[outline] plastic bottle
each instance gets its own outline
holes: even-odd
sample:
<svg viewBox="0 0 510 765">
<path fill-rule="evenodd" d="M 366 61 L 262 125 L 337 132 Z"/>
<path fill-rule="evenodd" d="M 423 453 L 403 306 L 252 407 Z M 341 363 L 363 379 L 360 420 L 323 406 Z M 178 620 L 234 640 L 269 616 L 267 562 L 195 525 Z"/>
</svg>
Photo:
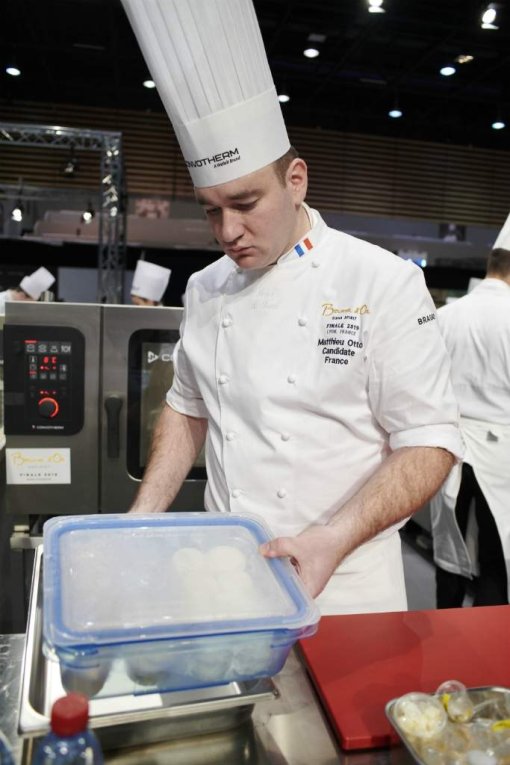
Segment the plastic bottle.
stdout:
<svg viewBox="0 0 510 765">
<path fill-rule="evenodd" d="M 53 703 L 51 718 L 51 729 L 39 743 L 32 765 L 103 765 L 104 761 L 99 743 L 94 733 L 88 729 L 89 707 L 87 698 L 81 694 L 71 693 Z"/>
<path fill-rule="evenodd" d="M 14 765 L 14 761 L 9 744 L 4 734 L 0 730 L 0 765 Z"/>
</svg>

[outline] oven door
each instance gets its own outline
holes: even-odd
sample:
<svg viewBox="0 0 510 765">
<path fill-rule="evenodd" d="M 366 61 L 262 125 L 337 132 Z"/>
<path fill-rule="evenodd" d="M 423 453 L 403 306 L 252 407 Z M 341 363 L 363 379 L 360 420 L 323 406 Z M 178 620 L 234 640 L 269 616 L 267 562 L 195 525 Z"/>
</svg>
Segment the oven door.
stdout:
<svg viewBox="0 0 510 765">
<path fill-rule="evenodd" d="M 126 512 L 134 498 L 145 469 L 154 425 L 165 402 L 166 393 L 171 385 L 173 376 L 172 352 L 179 337 L 179 327 L 182 316 L 182 308 L 147 308 L 132 306 L 104 306 L 103 331 L 103 388 L 101 464 L 101 512 Z M 204 509 L 205 470 L 203 455 L 200 455 L 172 506 L 173 510 L 199 511 Z"/>
</svg>

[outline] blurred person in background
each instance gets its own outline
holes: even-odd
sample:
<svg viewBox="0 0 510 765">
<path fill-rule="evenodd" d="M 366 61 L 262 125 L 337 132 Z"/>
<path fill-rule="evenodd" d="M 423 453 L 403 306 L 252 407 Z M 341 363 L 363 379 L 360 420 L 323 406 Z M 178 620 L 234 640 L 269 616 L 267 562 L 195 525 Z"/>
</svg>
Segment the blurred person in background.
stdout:
<svg viewBox="0 0 510 765">
<path fill-rule="evenodd" d="M 510 215 L 488 258 L 486 277 L 465 296 L 439 309 L 438 320 L 452 363 L 452 382 L 460 407 L 461 429 L 466 445 L 464 464 L 455 466 L 441 490 L 431 503 L 437 601 L 438 608 L 462 607 L 468 584 L 473 581 L 473 606 L 508 604 L 510 575 Z"/>
<path fill-rule="evenodd" d="M 43 293 L 51 287 L 55 281 L 55 277 L 44 267 L 41 267 L 30 275 L 24 276 L 19 285 L 19 286 L 0 292 L 0 315 L 5 315 L 5 303 L 8 301 L 38 301 Z"/>
<path fill-rule="evenodd" d="M 171 270 L 153 263 L 143 260 L 138 260 L 135 270 L 131 290 L 131 301 L 134 305 L 141 306 L 158 306 L 162 305 L 162 299 L 169 282 Z"/>
</svg>

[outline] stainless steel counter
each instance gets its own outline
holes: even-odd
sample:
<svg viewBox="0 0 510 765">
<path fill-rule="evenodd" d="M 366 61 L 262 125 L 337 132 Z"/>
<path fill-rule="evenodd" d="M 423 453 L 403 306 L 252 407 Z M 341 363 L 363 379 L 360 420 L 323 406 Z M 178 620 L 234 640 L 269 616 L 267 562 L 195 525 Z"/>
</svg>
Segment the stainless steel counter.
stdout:
<svg viewBox="0 0 510 765">
<path fill-rule="evenodd" d="M 17 734 L 17 724 L 20 688 L 22 658 L 24 646 L 24 635 L 0 635 L 0 728 L 10 742 L 15 754 L 16 762 L 20 762 L 21 748 L 21 742 Z"/>
<path fill-rule="evenodd" d="M 331 765 L 336 762 L 345 765 L 409 765 L 413 762 L 406 750 L 400 747 L 388 750 L 374 750 L 352 753 L 342 752 L 337 746 L 323 715 L 312 687 L 297 655 L 292 652 L 282 672 L 273 679 L 281 695 L 278 699 L 256 703 L 251 719 L 231 730 L 129 749 L 105 752 L 105 762 L 120 765 L 167 765 L 242 765 Z M 17 764 L 30 765 L 32 753 L 31 743 L 22 743 L 17 733 L 17 717 L 24 635 L 0 635 L 0 726 L 13 746 Z"/>
</svg>

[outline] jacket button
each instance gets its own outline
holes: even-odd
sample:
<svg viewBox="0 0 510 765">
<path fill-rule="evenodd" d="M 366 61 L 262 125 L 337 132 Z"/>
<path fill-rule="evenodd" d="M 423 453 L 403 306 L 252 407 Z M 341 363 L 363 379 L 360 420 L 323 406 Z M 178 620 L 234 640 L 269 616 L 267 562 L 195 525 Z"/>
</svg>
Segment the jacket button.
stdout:
<svg viewBox="0 0 510 765">
<path fill-rule="evenodd" d="M 239 489 L 233 489 L 231 492 L 231 496 L 235 499 L 240 497 L 241 493 L 241 490 Z"/>
<path fill-rule="evenodd" d="M 319 268 L 320 264 L 317 260 L 313 260 L 311 264 L 313 268 Z"/>
<path fill-rule="evenodd" d="M 222 327 L 225 328 L 226 328 L 232 325 L 232 319 L 228 317 L 227 317 L 222 320 Z"/>
<path fill-rule="evenodd" d="M 288 383 L 292 384 L 296 382 L 296 376 L 293 374 L 289 374 L 287 378 Z"/>
<path fill-rule="evenodd" d="M 229 380 L 229 378 L 227 375 L 223 374 L 221 374 L 218 379 L 218 383 L 221 385 L 222 385 L 226 384 Z"/>
<path fill-rule="evenodd" d="M 229 441 L 233 441 L 235 438 L 235 433 L 232 431 L 228 431 L 226 434 L 226 440 Z"/>
<path fill-rule="evenodd" d="M 282 433 L 280 437 L 281 437 L 281 440 L 285 442 L 290 440 L 290 434 L 288 433 Z"/>
<path fill-rule="evenodd" d="M 303 317 L 300 317 L 298 320 L 298 325 L 302 327 L 306 326 L 308 322 L 307 318 Z"/>
<path fill-rule="evenodd" d="M 286 489 L 282 488 L 280 488 L 277 492 L 277 496 L 280 498 L 284 498 L 287 494 L 287 493 Z"/>
</svg>

